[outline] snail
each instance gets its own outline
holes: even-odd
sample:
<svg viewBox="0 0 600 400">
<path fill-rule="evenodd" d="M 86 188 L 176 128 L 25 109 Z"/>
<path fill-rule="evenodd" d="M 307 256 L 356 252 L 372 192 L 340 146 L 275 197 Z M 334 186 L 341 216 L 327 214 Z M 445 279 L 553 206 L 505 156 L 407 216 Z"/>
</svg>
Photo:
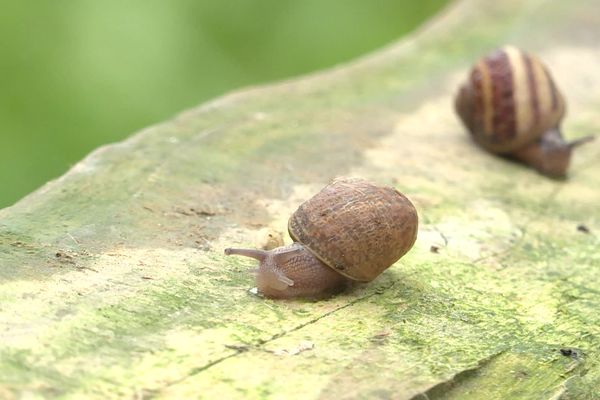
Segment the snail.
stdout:
<svg viewBox="0 0 600 400">
<path fill-rule="evenodd" d="M 370 282 L 402 257 L 412 246 L 416 239 L 418 220 L 416 211 L 409 199 L 393 188 L 376 185 L 359 178 L 337 178 L 299 207 L 291 216 L 288 222 L 288 232 L 295 243 L 270 250 L 226 248 L 225 254 L 252 257 L 259 261 L 259 267 L 256 271 L 256 282 L 258 290 L 267 297 L 276 298 L 305 297 L 319 297 L 339 291 L 353 281 Z"/>
<path fill-rule="evenodd" d="M 506 46 L 493 52 L 479 60 L 472 69 L 467 80 L 460 88 L 455 100 L 455 108 L 462 121 L 476 142 L 490 152 L 518 160 L 534 168 L 540 173 L 549 177 L 560 178 L 565 177 L 573 148 L 591 140 L 591 135 L 569 143 L 563 139 L 560 129 L 560 124 L 565 114 L 565 101 L 547 69 L 537 57 L 511 46 Z"/>
</svg>

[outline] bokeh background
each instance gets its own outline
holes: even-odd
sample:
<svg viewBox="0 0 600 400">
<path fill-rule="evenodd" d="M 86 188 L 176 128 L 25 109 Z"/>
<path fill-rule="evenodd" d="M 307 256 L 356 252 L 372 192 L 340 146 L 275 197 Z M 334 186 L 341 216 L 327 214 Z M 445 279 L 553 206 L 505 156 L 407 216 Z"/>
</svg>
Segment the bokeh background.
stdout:
<svg viewBox="0 0 600 400">
<path fill-rule="evenodd" d="M 139 129 L 168 118 L 182 110 L 239 87 L 276 80 L 325 68 L 349 60 L 394 41 L 414 29 L 443 6 L 446 0 L 142 0 L 0 0 L 0 208 L 10 205 L 45 182 L 62 174 L 73 164 L 99 145 L 120 140 Z"/>
</svg>

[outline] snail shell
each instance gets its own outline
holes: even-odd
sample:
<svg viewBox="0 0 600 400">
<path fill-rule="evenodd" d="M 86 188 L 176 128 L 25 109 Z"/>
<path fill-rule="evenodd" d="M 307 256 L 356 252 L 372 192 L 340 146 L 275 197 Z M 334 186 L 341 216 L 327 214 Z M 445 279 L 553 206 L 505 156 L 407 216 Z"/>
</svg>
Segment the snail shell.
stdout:
<svg viewBox="0 0 600 400">
<path fill-rule="evenodd" d="M 515 158 L 534 167 L 543 174 L 556 177 L 564 176 L 568 167 L 572 148 L 589 140 L 589 137 L 570 143 L 564 141 L 560 132 L 560 124 L 565 114 L 566 107 L 563 95 L 558 89 L 547 69 L 538 58 L 511 46 L 506 46 L 493 52 L 479 60 L 472 69 L 467 80 L 461 87 L 455 99 L 455 108 L 462 121 L 477 143 L 490 152 Z"/>
<path fill-rule="evenodd" d="M 224 253 L 248 256 L 258 259 L 260 263 L 257 273 L 257 286 L 262 293 L 269 297 L 317 296 L 340 289 L 349 280 L 365 282 L 371 281 L 402 257 L 412 246 L 416 240 L 418 221 L 416 210 L 410 201 L 398 191 L 390 187 L 379 186 L 361 179 L 341 178 L 333 181 L 296 210 L 289 219 L 288 228 L 294 244 L 269 251 L 244 249 L 226 249 Z"/>
<path fill-rule="evenodd" d="M 361 179 L 337 179 L 299 207 L 289 219 L 288 229 L 292 239 L 303 244 L 318 258 L 326 264 L 348 278 L 363 282 L 371 281 L 404 255 L 412 246 L 416 240 L 417 226 L 417 215 L 413 205 L 406 197 L 391 187 L 378 186 Z"/>
</svg>

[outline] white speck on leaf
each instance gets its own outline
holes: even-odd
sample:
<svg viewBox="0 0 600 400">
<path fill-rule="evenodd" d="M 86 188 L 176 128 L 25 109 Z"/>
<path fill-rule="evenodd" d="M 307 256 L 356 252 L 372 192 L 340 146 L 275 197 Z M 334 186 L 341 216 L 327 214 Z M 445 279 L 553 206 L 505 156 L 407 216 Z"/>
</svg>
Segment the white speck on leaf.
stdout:
<svg viewBox="0 0 600 400">
<path fill-rule="evenodd" d="M 314 343 L 310 341 L 301 341 L 297 347 L 290 349 L 278 349 L 273 352 L 275 355 L 282 356 L 293 356 L 305 351 L 312 350 L 314 347 Z"/>
</svg>

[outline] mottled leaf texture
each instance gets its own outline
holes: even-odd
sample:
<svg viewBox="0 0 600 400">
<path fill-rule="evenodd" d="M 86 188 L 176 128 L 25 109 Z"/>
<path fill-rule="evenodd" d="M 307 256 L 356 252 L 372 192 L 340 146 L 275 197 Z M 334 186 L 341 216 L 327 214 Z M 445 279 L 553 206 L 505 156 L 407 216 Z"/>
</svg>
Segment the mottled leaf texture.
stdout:
<svg viewBox="0 0 600 400">
<path fill-rule="evenodd" d="M 474 61 L 495 47 L 509 43 L 537 54 L 551 71 L 569 104 L 563 127 L 567 140 L 600 131 L 600 17 L 597 0 L 552 1 L 548 0 L 465 0 L 456 2 L 408 38 L 353 63 L 299 79 L 233 93 L 137 133 L 125 141 L 96 150 L 63 176 L 0 212 L 0 398 L 40 398 L 369 399 L 600 399 L 600 139 L 576 150 L 567 181 L 549 180 L 520 165 L 485 153 L 473 144 L 453 111 L 453 96 Z M 335 176 L 356 176 L 396 188 L 410 198 L 420 214 L 419 236 L 413 250 L 375 280 L 327 300 L 272 301 L 252 293 L 254 260 L 223 255 L 223 248 L 261 245 L 286 233 L 288 215 Z"/>
</svg>

